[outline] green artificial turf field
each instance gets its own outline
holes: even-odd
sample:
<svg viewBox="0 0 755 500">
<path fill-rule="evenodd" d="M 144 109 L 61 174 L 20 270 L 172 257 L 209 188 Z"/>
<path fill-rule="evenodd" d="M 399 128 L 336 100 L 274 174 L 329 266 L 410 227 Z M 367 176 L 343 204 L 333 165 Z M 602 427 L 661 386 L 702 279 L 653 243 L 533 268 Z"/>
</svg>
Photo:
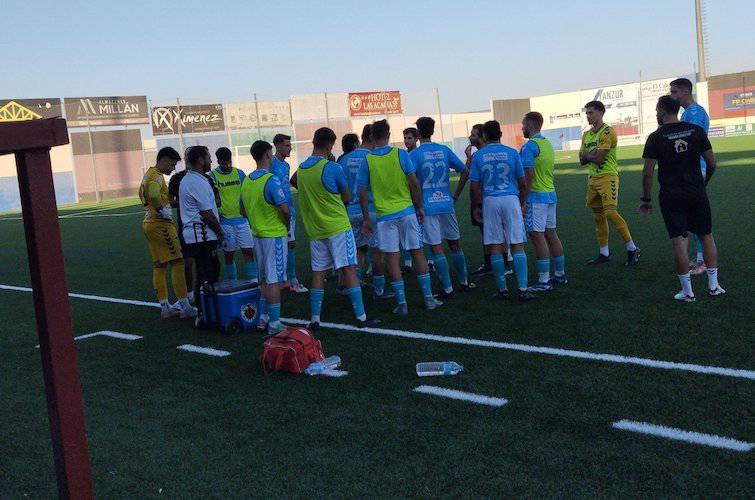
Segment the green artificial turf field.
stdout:
<svg viewBox="0 0 755 500">
<path fill-rule="evenodd" d="M 197 497 L 521 496 L 750 497 L 755 489 L 753 452 L 733 451 L 614 429 L 611 424 L 624 418 L 755 443 L 754 321 L 752 192 L 755 184 L 755 137 L 714 140 L 720 168 L 709 187 L 725 297 L 707 297 L 704 277 L 694 277 L 697 303 L 677 303 L 671 298 L 678 289 L 669 243 L 659 212 L 644 220 L 636 211 L 641 193 L 639 147 L 621 148 L 620 208 L 642 253 L 639 268 L 625 268 L 623 243 L 611 228 L 612 264 L 596 268 L 583 265 L 596 251 L 592 218 L 584 203 L 585 174 L 578 168 L 575 151 L 560 153 L 556 180 L 559 198 L 559 233 L 564 244 L 569 284 L 526 304 L 491 299 L 495 287 L 492 275 L 477 280 L 478 288 L 455 298 L 436 311 L 424 311 L 415 277 L 406 277 L 410 316 L 404 319 L 391 316 L 392 303 L 365 298 L 368 315 L 383 319 L 382 332 L 324 329 L 319 334 L 327 354 L 340 354 L 348 375 L 337 379 L 276 374 L 266 378 L 257 365 L 262 343 L 258 334 L 231 336 L 199 331 L 179 320 L 159 321 L 157 308 L 71 298 L 75 334 L 113 331 L 143 336 L 134 342 L 99 336 L 77 341 L 95 491 L 100 498 Z M 0 289 L 3 320 L 0 326 L 0 393 L 0 497 L 51 497 L 56 489 L 31 293 Z M 140 227 L 140 206 L 133 199 L 62 208 L 61 225 L 70 292 L 152 301 L 150 259 Z M 17 213 L 0 216 L 0 285 L 30 286 L 23 229 Z M 413 392 L 423 384 L 507 399 L 505 406 L 491 407 Z M 469 268 L 481 260 L 480 231 L 469 225 L 467 197 L 457 207 Z M 322 320 L 349 325 L 353 320 L 348 298 L 334 294 L 334 280 L 329 280 Z M 418 379 L 414 363 L 448 359 L 464 364 L 466 371 L 455 377 Z M 282 315 L 306 320 L 309 298 L 284 294 Z M 738 373 L 659 368 L 654 360 L 745 370 Z M 308 284 L 308 247 L 300 224 L 297 258 L 300 279 Z M 175 349 L 185 343 L 231 351 L 228 357 L 211 357 Z M 594 359 L 600 353 L 639 357 L 651 362 L 620 363 L 618 358 Z M 529 246 L 530 279 L 537 275 Z M 408 332 L 430 333 L 439 337 L 412 336 Z"/>
</svg>

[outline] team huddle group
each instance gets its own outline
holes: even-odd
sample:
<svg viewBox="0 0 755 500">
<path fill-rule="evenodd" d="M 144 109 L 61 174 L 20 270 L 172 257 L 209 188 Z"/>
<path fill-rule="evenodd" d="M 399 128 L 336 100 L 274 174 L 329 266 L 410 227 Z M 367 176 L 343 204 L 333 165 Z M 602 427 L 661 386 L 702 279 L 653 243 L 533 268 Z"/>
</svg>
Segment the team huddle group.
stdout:
<svg viewBox="0 0 755 500">
<path fill-rule="evenodd" d="M 449 147 L 432 141 L 435 123 L 431 117 L 418 118 L 415 128 L 404 129 L 405 150 L 390 146 L 390 126 L 384 119 L 365 126 L 360 136 L 346 133 L 341 142 L 343 154 L 336 160 L 332 153 L 338 137 L 329 127 L 314 131 L 312 155 L 290 176 L 291 137 L 278 133 L 271 143 L 256 140 L 250 151 L 257 167 L 249 176 L 233 165 L 229 148 L 219 148 L 215 154 L 220 166 L 211 170 L 211 154 L 205 146 L 192 146 L 185 151 L 186 170 L 173 175 L 168 186 L 162 176 L 172 174 L 181 156 L 172 148 L 162 148 L 143 180 L 139 193 L 146 210 L 143 228 L 154 261 L 153 280 L 163 318 L 174 316 L 202 319 L 201 300 L 192 305 L 203 284 L 217 282 L 220 272 L 217 250 L 223 248 L 226 279 L 236 279 L 235 251 L 242 251 L 246 278 L 260 282 L 259 327 L 273 334 L 286 328 L 280 321 L 281 289 L 310 294 L 310 330 L 319 328 L 326 276 L 333 270 L 338 271 L 338 292 L 349 297 L 359 328 L 380 321 L 367 318 L 363 302 L 363 270 L 371 269 L 373 294 L 378 299 L 396 298 L 395 314 L 408 315 L 403 275 L 409 266 L 415 274 L 427 309 L 435 309 L 455 295 L 451 266 L 461 292 L 475 287 L 469 279 L 454 205 L 469 180 L 472 223 L 481 228 L 485 262 L 474 274 L 494 274 L 498 289 L 497 298 L 508 299 L 507 274 L 515 273 L 517 300 L 524 302 L 567 282 L 563 248 L 556 232 L 555 154 L 552 145 L 540 132 L 543 122 L 542 114 L 530 111 L 522 119 L 522 133 L 528 140 L 519 152 L 501 143 L 501 125 L 494 120 L 472 127 L 465 165 Z M 692 265 L 694 273 L 707 272 L 711 296 L 725 293 L 717 281 L 716 251 L 711 232 L 711 215 L 705 187 L 716 166 L 706 131 L 697 124 L 678 122 L 678 109 L 706 113 L 691 97 L 692 83 L 682 78 L 671 83 L 671 95 L 660 98 L 656 109 L 660 127 L 646 142 L 641 213 L 650 213 L 653 170 L 658 163 L 661 211 L 673 244 L 682 291 L 674 298 L 689 302 L 694 300 L 687 257 L 687 229 L 697 234 L 700 248 Z M 638 265 L 640 252 L 618 210 L 617 135 L 603 120 L 605 106 L 598 100 L 584 105 L 590 128 L 583 135 L 579 158 L 588 171 L 587 206 L 592 209 L 599 250 L 591 265 L 609 263 L 608 220 L 613 224 L 627 246 L 626 266 Z M 310 246 L 312 278 L 309 290 L 297 280 L 295 264 L 295 211 L 290 186 L 298 190 L 298 208 Z M 537 281 L 529 287 L 524 246 L 529 234 L 537 261 Z M 168 265 L 177 302 L 169 303 L 167 284 Z M 430 271 L 434 269 L 443 290 L 433 294 Z M 455 191 L 451 193 L 450 170 L 461 174 Z M 178 232 L 172 221 L 173 207 L 178 208 Z M 444 252 L 443 241 L 450 247 L 450 265 Z"/>
</svg>

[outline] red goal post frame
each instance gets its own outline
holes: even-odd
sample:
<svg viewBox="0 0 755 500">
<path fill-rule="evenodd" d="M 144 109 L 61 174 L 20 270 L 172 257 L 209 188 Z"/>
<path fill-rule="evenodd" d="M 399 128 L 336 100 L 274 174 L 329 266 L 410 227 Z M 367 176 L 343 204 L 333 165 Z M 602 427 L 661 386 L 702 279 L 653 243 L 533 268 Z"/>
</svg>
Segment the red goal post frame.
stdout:
<svg viewBox="0 0 755 500">
<path fill-rule="evenodd" d="M 0 155 L 14 154 L 17 171 L 27 249 L 33 292 L 36 321 L 39 340 L 59 496 L 68 499 L 93 499 L 90 464 L 88 455 L 83 403 L 72 324 L 50 157 L 50 147 L 69 143 L 66 121 L 62 117 L 16 122 L 0 123 Z"/>
</svg>

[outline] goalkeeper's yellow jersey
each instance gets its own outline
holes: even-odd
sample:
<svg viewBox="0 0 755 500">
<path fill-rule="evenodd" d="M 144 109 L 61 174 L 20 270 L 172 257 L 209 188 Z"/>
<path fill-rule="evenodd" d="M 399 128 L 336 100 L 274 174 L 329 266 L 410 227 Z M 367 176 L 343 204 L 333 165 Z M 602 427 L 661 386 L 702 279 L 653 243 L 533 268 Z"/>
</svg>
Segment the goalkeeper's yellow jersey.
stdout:
<svg viewBox="0 0 755 500">
<path fill-rule="evenodd" d="M 151 222 L 164 221 L 165 219 L 161 218 L 159 214 L 159 208 L 170 205 L 171 198 L 169 194 L 167 186 L 162 173 L 158 171 L 156 167 L 152 167 L 147 170 L 140 185 L 139 192 L 139 196 L 145 209 L 145 222 Z"/>
<path fill-rule="evenodd" d="M 613 128 L 604 123 L 595 133 L 590 129 L 586 130 L 582 137 L 581 152 L 591 152 L 595 150 L 609 150 L 602 164 L 592 163 L 587 164 L 589 177 L 596 177 L 608 174 L 618 175 L 618 165 L 616 153 L 617 143 L 617 136 Z"/>
</svg>

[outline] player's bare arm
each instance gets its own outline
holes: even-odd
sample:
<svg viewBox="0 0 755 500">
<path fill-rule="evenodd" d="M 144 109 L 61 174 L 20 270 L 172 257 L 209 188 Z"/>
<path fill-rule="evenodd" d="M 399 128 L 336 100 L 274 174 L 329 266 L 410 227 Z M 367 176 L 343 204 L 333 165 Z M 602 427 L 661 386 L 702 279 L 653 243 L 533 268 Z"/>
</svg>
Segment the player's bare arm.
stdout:
<svg viewBox="0 0 755 500">
<path fill-rule="evenodd" d="M 362 232 L 365 236 L 369 237 L 373 234 L 373 230 L 369 213 L 369 201 L 367 188 L 364 186 L 360 186 L 359 197 L 360 206 L 363 216 Z"/>
<path fill-rule="evenodd" d="M 294 172 L 290 179 L 290 185 L 297 189 L 298 191 L 298 172 Z"/>
<path fill-rule="evenodd" d="M 410 190 L 412 200 L 417 216 L 418 221 L 422 223 L 424 219 L 424 208 L 422 198 L 420 185 L 415 173 L 412 173 L 407 176 L 407 179 Z"/>
<path fill-rule="evenodd" d="M 290 224 L 291 216 L 290 209 L 288 203 L 284 203 L 276 207 L 281 218 L 287 229 L 290 229 Z"/>
<path fill-rule="evenodd" d="M 469 168 L 467 168 L 461 172 L 459 181 L 455 192 L 453 196 L 454 201 L 458 200 L 467 182 L 469 174 Z"/>
<path fill-rule="evenodd" d="M 703 153 L 703 157 L 706 163 L 706 175 L 705 182 L 706 186 L 714 174 L 717 166 L 716 159 L 712 149 L 709 149 Z"/>
</svg>

